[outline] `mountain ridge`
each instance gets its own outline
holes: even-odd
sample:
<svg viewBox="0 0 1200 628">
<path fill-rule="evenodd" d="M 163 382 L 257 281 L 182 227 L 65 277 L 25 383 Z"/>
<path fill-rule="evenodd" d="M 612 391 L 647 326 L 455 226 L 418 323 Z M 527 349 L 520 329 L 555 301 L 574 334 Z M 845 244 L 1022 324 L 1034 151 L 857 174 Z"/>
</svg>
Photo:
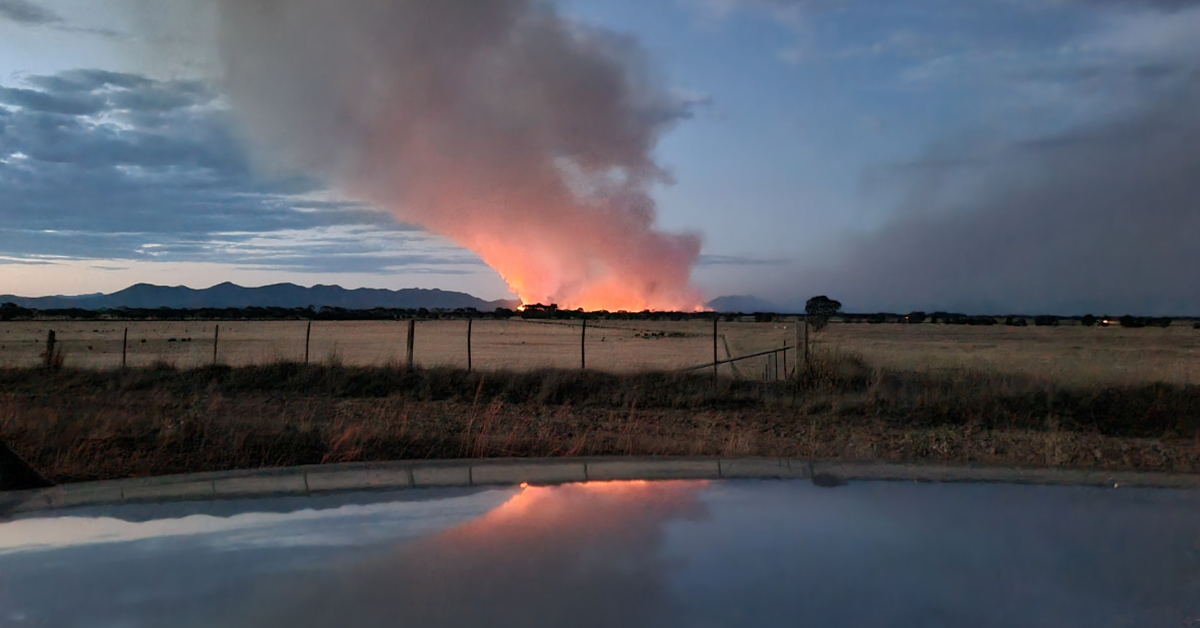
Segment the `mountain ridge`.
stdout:
<svg viewBox="0 0 1200 628">
<path fill-rule="evenodd" d="M 320 284 L 306 287 L 291 283 L 280 283 L 247 288 L 228 281 L 210 287 L 197 289 L 184 286 L 163 286 L 139 282 L 114 293 L 70 296 L 22 297 L 14 295 L 0 295 L 0 303 L 10 302 L 21 307 L 36 309 L 64 309 L 73 308 L 93 310 L 125 308 L 150 309 L 165 307 L 177 309 L 267 307 L 301 308 L 310 307 L 338 307 L 349 309 L 393 308 L 406 309 L 444 309 L 473 308 L 483 311 L 514 307 L 520 303 L 512 300 L 487 301 L 466 293 L 438 289 L 410 288 L 395 290 L 376 288 L 347 289 L 340 286 Z"/>
</svg>

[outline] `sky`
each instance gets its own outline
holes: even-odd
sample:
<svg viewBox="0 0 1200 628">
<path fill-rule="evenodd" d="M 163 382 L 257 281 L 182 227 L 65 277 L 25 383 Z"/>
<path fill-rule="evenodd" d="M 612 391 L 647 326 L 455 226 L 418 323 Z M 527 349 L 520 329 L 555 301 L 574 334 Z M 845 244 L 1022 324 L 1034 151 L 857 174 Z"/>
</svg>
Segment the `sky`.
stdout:
<svg viewBox="0 0 1200 628">
<path fill-rule="evenodd" d="M 623 143 L 611 146 L 618 167 L 653 168 L 654 176 L 626 178 L 622 194 L 646 195 L 651 224 L 611 255 L 624 259 L 660 245 L 680 248 L 636 266 L 681 263 L 704 298 L 747 293 L 789 308 L 825 293 L 857 311 L 951 310 L 999 313 L 1200 314 L 1200 40 L 1200 3 L 1187 0 L 894 0 L 561 0 L 550 7 L 567 30 L 612 38 L 614 50 L 639 52 L 627 71 L 674 110 L 632 131 L 644 154 L 625 155 Z M 110 292 L 138 282 L 204 287 L 223 282 L 460 289 L 491 300 L 513 296 L 498 272 L 496 251 L 406 204 L 435 203 L 445 186 L 420 194 L 433 170 L 397 165 L 403 191 L 379 185 L 380 172 L 410 158 L 408 144 L 370 145 L 383 164 L 347 175 L 342 161 L 277 159 L 299 144 L 317 153 L 329 135 L 295 122 L 319 118 L 273 115 L 282 106 L 246 87 L 260 76 L 230 70 L 230 46 L 261 52 L 271 27 L 241 31 L 232 45 L 215 0 L 164 7 L 138 0 L 0 0 L 0 293 L 30 296 Z M 572 246 L 587 249 L 592 239 L 618 237 L 572 221 Z M 476 180 L 506 165 L 493 158 L 462 166 Z M 289 121 L 273 142 L 258 137 L 275 119 Z M 362 149 L 335 137 L 329 154 Z M 471 154 L 489 153 L 460 135 L 453 138 Z M 570 273 L 546 281 L 573 282 Z M 586 140 L 604 144 L 604 132 Z"/>
</svg>

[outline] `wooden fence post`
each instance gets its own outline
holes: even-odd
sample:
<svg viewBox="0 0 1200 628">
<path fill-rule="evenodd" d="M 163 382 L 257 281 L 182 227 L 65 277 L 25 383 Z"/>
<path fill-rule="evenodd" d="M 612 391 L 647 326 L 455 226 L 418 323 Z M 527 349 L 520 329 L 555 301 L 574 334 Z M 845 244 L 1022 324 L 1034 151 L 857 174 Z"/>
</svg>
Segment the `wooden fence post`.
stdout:
<svg viewBox="0 0 1200 628">
<path fill-rule="evenodd" d="M 44 360 L 44 366 L 47 368 L 53 368 L 55 361 L 56 335 L 55 330 L 48 330 L 45 351 L 43 358 Z"/>
<path fill-rule="evenodd" d="M 219 330 L 219 324 L 215 325 L 214 334 L 213 357 L 212 365 L 216 365 L 218 361 Z"/>
<path fill-rule="evenodd" d="M 467 368 L 468 372 L 472 372 L 472 330 L 473 318 L 468 317 L 467 342 Z"/>
<path fill-rule="evenodd" d="M 127 365 L 127 354 L 128 334 L 128 330 L 127 326 L 124 330 L 123 338 L 122 355 L 122 361 L 121 365 L 122 369 L 125 369 Z"/>
<path fill-rule="evenodd" d="M 415 330 L 415 319 L 410 319 L 409 322 L 407 334 L 407 341 L 406 358 L 407 368 L 411 370 L 414 366 L 414 352 Z"/>
<path fill-rule="evenodd" d="M 713 360 L 714 364 L 713 371 L 713 379 L 715 385 L 718 379 L 718 373 L 719 365 L 716 363 L 719 362 L 718 351 L 718 325 L 720 317 L 719 312 L 714 319 L 713 332 Z"/>
<path fill-rule="evenodd" d="M 310 343 L 311 337 L 312 321 L 308 321 L 307 326 L 306 332 L 304 362 L 306 365 L 309 364 L 310 356 Z"/>
<path fill-rule="evenodd" d="M 804 359 L 806 367 L 811 364 L 810 339 L 810 324 L 806 316 L 803 321 L 804 325 Z"/>
<path fill-rule="evenodd" d="M 783 342 L 783 347 L 784 351 L 782 353 L 783 365 L 782 369 L 785 380 L 788 376 L 787 351 L 788 347 L 785 339 Z"/>
<path fill-rule="evenodd" d="M 804 344 L 804 339 L 802 327 L 805 325 L 805 321 L 803 317 L 798 317 L 796 322 L 795 331 L 795 345 L 797 353 L 796 355 L 794 371 L 798 373 L 801 367 L 801 347 L 804 346 L 806 351 L 806 345 Z"/>
<path fill-rule="evenodd" d="M 587 319 L 585 318 L 582 323 L 581 340 L 581 370 L 586 370 L 586 352 L 585 343 L 586 339 Z"/>
</svg>

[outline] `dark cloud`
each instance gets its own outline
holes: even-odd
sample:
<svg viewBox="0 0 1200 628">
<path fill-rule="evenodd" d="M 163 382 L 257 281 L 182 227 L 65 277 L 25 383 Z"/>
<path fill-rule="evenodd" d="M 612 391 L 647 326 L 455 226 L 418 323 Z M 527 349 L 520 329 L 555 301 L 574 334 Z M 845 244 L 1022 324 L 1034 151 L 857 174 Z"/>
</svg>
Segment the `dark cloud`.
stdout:
<svg viewBox="0 0 1200 628">
<path fill-rule="evenodd" d="M 425 245 L 426 236 L 365 205 L 322 198 L 325 189 L 305 177 L 265 180 L 254 172 L 235 134 L 234 125 L 217 92 L 209 84 L 193 81 L 160 81 L 138 75 L 91 70 L 76 70 L 53 75 L 28 77 L 20 85 L 0 86 L 0 189 L 5 190 L 0 209 L 0 257 L 41 261 L 48 255 L 66 258 L 227 262 L 330 272 L 367 272 L 418 264 L 424 268 L 443 263 L 479 263 L 446 246 L 428 255 L 404 250 Z M 277 235 L 263 239 L 263 235 L 290 232 L 289 241 Z"/>
<path fill-rule="evenodd" d="M 23 24 L 38 25 L 59 24 L 63 21 L 61 17 L 53 11 L 27 0 L 0 0 L 0 18 Z"/>
<path fill-rule="evenodd" d="M 847 305 L 859 309 L 950 309 L 996 312 L 1195 314 L 1200 311 L 1200 154 L 1200 78 L 1194 77 L 1184 88 L 1121 118 L 1011 145 L 974 173 L 980 180 L 965 200 L 933 202 L 939 196 L 922 187 L 936 180 L 925 176 L 898 218 L 875 234 L 850 244 L 842 267 L 814 281 L 811 287 L 844 297 Z"/>
</svg>

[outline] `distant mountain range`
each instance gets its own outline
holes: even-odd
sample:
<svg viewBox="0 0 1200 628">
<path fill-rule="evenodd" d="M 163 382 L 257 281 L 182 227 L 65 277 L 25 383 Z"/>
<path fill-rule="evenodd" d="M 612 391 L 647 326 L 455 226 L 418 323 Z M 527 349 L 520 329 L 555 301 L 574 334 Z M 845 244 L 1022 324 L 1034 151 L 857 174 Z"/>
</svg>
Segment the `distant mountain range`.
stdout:
<svg viewBox="0 0 1200 628">
<path fill-rule="evenodd" d="M 77 308 L 87 310 L 126 308 L 151 309 L 163 307 L 178 309 L 264 307 L 300 308 L 313 307 L 338 307 L 349 309 L 393 308 L 404 309 L 443 309 L 474 308 L 480 311 L 492 311 L 498 308 L 516 308 L 521 302 L 514 300 L 484 300 L 467 293 L 432 289 L 348 289 L 335 285 L 320 285 L 308 287 L 285 283 L 256 287 L 245 287 L 227 282 L 209 288 L 195 289 L 184 286 L 161 286 L 149 284 L 138 284 L 114 293 L 70 296 L 24 297 L 0 294 L 0 303 L 12 303 L 22 307 L 41 310 Z M 723 296 L 708 302 L 707 307 L 718 312 L 778 312 L 778 305 L 752 296 Z"/>
<path fill-rule="evenodd" d="M 410 309 L 441 309 L 474 308 L 480 311 L 490 311 L 501 307 L 515 308 L 520 302 L 508 300 L 487 301 L 466 293 L 429 289 L 347 289 L 339 286 L 319 285 L 310 288 L 288 283 L 249 288 L 226 282 L 206 289 L 194 289 L 183 286 L 170 287 L 147 284 L 137 284 L 115 293 L 74 296 L 27 297 L 0 295 L 0 303 L 10 302 L 23 307 L 35 309 L 56 309 L 77 308 L 91 310 L 122 308 L 153 308 L 166 307 L 180 309 L 207 308 L 280 307 L 288 308 L 323 307 L 339 307 L 349 309 L 391 308 Z"/>
</svg>

